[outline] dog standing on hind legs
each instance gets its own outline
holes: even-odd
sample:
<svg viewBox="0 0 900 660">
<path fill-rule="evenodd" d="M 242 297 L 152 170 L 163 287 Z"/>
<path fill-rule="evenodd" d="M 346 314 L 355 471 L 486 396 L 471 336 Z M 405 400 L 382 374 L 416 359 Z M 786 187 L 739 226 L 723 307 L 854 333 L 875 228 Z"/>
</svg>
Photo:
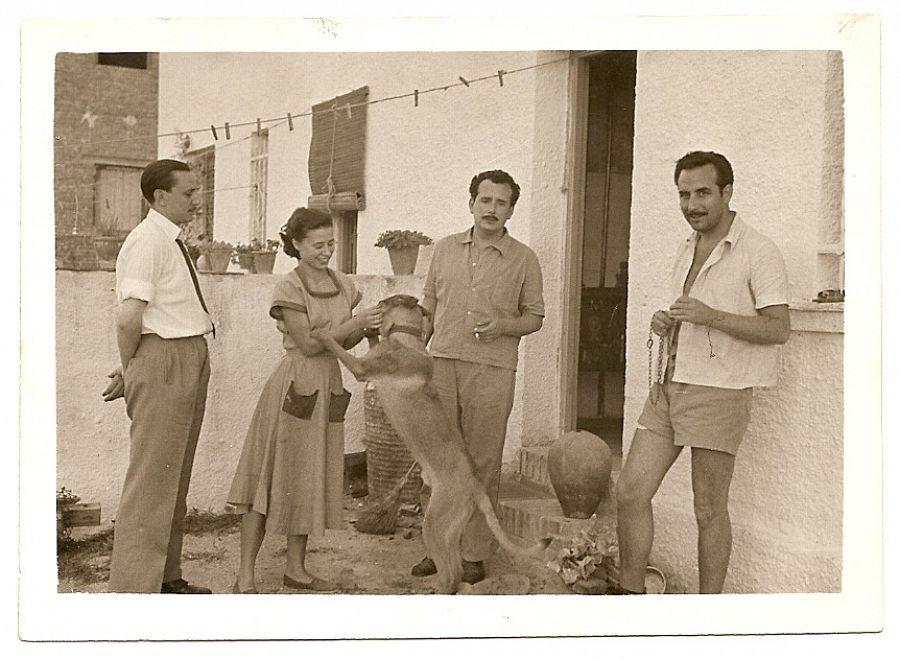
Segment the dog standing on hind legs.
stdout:
<svg viewBox="0 0 900 660">
<path fill-rule="evenodd" d="M 393 295 L 380 302 L 384 313 L 380 331 L 383 340 L 375 342 L 365 356 L 357 357 L 345 350 L 327 333 L 315 331 L 311 335 L 336 356 L 358 380 L 374 383 L 386 416 L 426 475 L 432 487 L 432 495 L 423 521 L 423 541 L 438 570 L 438 590 L 444 593 L 456 593 L 462 574 L 461 537 L 465 526 L 476 507 L 483 514 L 488 526 L 502 547 L 514 556 L 534 559 L 540 557 L 547 544 L 545 540 L 526 550 L 514 543 L 503 530 L 487 493 L 477 477 L 458 430 L 447 418 L 431 380 L 433 365 L 422 338 L 423 309 L 413 296 Z"/>
</svg>

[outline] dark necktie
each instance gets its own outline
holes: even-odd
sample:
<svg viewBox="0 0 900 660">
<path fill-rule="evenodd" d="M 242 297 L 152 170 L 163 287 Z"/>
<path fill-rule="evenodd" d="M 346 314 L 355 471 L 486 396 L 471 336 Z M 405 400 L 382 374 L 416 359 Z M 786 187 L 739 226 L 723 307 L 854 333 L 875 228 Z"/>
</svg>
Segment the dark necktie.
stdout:
<svg viewBox="0 0 900 660">
<path fill-rule="evenodd" d="M 180 249 L 185 260 L 198 298 L 202 308 L 207 315 L 210 316 L 201 291 L 196 273 L 185 245 L 179 237 L 174 240 Z M 215 326 L 210 317 L 210 319 L 213 327 L 212 330 L 213 337 L 215 337 Z"/>
</svg>

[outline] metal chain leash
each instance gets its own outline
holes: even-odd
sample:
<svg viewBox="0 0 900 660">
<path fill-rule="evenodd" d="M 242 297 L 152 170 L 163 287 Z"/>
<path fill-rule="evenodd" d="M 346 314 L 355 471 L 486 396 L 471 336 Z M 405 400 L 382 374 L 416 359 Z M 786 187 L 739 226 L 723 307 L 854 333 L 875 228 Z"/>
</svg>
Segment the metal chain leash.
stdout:
<svg viewBox="0 0 900 660">
<path fill-rule="evenodd" d="M 664 379 L 664 368 L 663 370 L 664 357 L 670 349 L 670 333 L 660 337 L 660 343 L 657 357 L 656 368 L 656 383 L 658 387 L 654 389 L 653 363 L 654 334 L 651 321 L 647 343 L 648 353 L 648 394 L 652 404 L 656 405 Z"/>
</svg>

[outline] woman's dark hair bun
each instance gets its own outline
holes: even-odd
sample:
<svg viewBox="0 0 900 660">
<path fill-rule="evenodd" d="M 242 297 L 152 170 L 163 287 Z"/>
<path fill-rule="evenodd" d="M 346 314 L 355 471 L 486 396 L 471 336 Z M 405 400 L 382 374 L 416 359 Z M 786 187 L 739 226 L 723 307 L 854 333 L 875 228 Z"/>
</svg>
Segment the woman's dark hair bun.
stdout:
<svg viewBox="0 0 900 660">
<path fill-rule="evenodd" d="M 310 231 L 333 224 L 330 216 L 320 212 L 303 207 L 296 208 L 281 230 L 280 235 L 283 245 L 283 251 L 289 256 L 299 260 L 301 256 L 293 244 L 293 240 L 302 241 Z"/>
</svg>

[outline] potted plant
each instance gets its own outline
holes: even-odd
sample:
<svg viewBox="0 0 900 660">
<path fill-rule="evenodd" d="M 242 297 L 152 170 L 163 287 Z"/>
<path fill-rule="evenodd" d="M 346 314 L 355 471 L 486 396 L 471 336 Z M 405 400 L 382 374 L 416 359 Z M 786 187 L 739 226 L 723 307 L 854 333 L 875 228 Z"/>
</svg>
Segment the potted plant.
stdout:
<svg viewBox="0 0 900 660">
<path fill-rule="evenodd" d="M 214 273 L 224 273 L 227 269 L 234 251 L 234 246 L 228 242 L 212 240 L 204 242 L 201 246 L 201 253 L 207 258 L 210 270 Z"/>
<path fill-rule="evenodd" d="M 281 241 L 274 239 L 268 239 L 264 241 L 253 239 L 251 246 L 253 253 L 255 272 L 261 274 L 270 274 L 272 273 L 277 253 L 281 246 Z"/>
<path fill-rule="evenodd" d="M 432 239 L 419 231 L 407 230 L 386 230 L 379 235 L 374 246 L 387 248 L 394 275 L 408 275 L 413 274 L 418 256 L 419 246 L 432 244 Z"/>
<path fill-rule="evenodd" d="M 252 244 L 247 244 L 239 243 L 234 246 L 234 252 L 231 258 L 231 262 L 237 265 L 242 269 L 251 273 L 256 272 L 254 266 L 254 248 Z"/>
</svg>

